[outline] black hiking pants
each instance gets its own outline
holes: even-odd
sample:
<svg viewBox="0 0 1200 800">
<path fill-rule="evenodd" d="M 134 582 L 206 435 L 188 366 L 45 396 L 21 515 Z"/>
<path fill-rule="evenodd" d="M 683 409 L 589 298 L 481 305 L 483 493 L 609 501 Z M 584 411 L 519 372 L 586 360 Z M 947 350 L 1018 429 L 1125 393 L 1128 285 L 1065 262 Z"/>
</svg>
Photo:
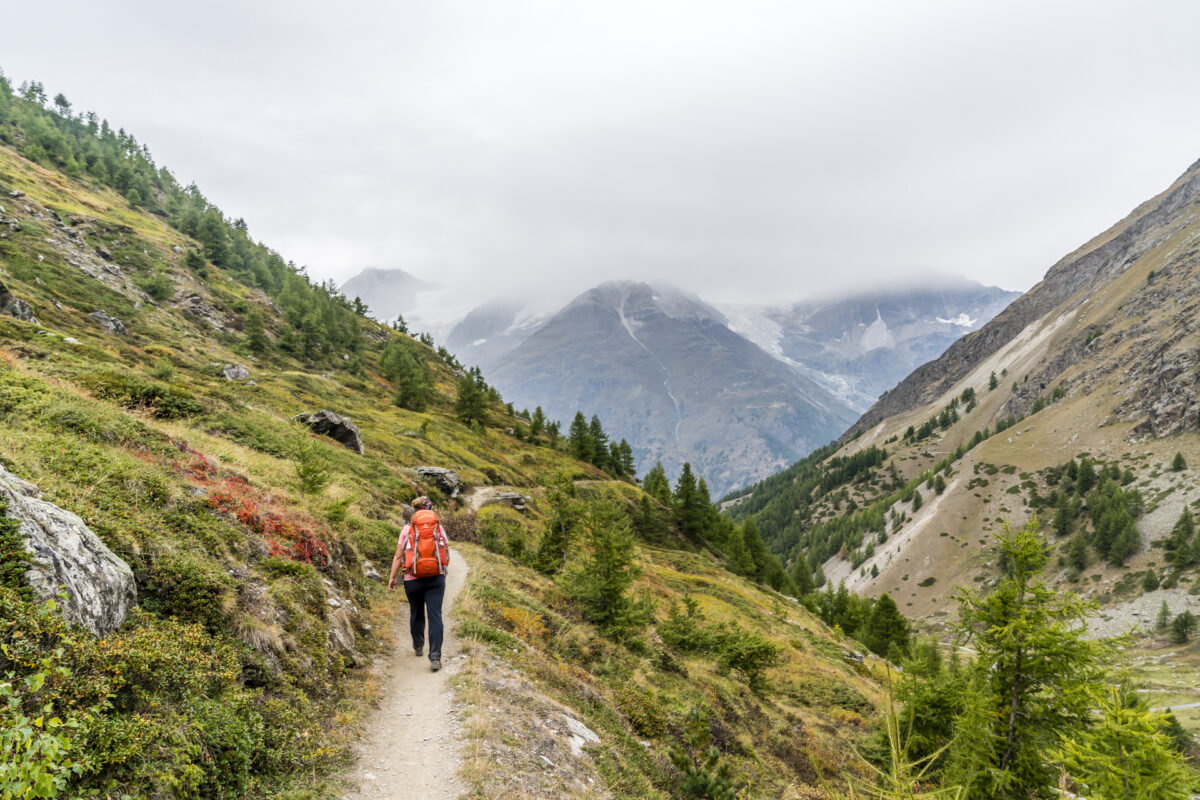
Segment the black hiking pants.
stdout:
<svg viewBox="0 0 1200 800">
<path fill-rule="evenodd" d="M 428 616 L 429 649 L 428 654 L 430 660 L 440 660 L 444 632 L 442 614 L 442 604 L 445 591 L 445 575 L 404 581 L 404 590 L 410 606 L 410 628 L 414 649 L 422 647 L 425 642 L 426 616 Z"/>
</svg>

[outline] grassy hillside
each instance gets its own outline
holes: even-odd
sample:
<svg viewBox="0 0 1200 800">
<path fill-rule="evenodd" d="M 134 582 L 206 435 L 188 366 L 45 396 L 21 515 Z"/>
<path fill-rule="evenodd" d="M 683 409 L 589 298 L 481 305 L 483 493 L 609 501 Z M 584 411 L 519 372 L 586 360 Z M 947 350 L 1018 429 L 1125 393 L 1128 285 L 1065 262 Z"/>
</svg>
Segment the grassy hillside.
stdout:
<svg viewBox="0 0 1200 800">
<path fill-rule="evenodd" d="M 459 402 L 465 377 L 452 355 L 366 319 L 360 305 L 306 279 L 190 188 L 183 189 L 129 137 L 61 108 L 50 112 L 32 86 L 20 93 L 0 84 L 0 281 L 37 321 L 0 314 L 0 457 L 8 470 L 42 488 L 44 498 L 77 514 L 134 570 L 139 604 L 122 627 L 102 639 L 72 628 L 22 585 L 21 550 L 8 527 L 0 526 L 0 666 L 5 730 L 25 729 L 39 749 L 14 761 L 71 797 L 221 798 L 334 796 L 356 726 L 373 688 L 365 665 L 386 647 L 396 605 L 369 568 L 386 574 L 406 503 L 421 492 L 435 497 L 451 531 L 473 563 L 461 630 L 475 641 L 461 692 L 473 698 L 474 756 L 464 769 L 478 796 L 510 797 L 507 780 L 567 796 L 672 796 L 682 772 L 669 753 L 695 758 L 710 738 L 734 783 L 753 795 L 813 796 L 817 785 L 863 769 L 852 747 L 875 725 L 879 690 L 870 667 L 845 661 L 845 643 L 795 603 L 729 573 L 704 542 L 702 520 L 677 513 L 669 492 L 651 496 L 572 457 L 481 385 L 482 406 L 466 413 Z M 563 513 L 570 506 L 575 521 L 593 508 L 616 509 L 611 526 L 636 530 L 640 576 L 629 590 L 628 629 L 601 622 L 573 579 L 594 549 Z M 519 738 L 537 722 L 535 709 L 566 709 L 602 736 L 595 753 L 550 771 Z M 454 469 L 467 487 L 513 487 L 530 497 L 526 515 L 488 505 L 477 515 L 415 470 L 424 464 Z M 363 455 L 298 426 L 293 416 L 322 408 L 347 416 L 362 429 Z M 537 564 L 554 530 L 568 532 L 557 565 Z M 743 572 L 764 574 L 773 563 L 756 550 Z M 66 725 L 44 732 L 31 722 L 52 714 Z M 250 379 L 226 379 L 225 365 L 245 365 Z"/>
</svg>

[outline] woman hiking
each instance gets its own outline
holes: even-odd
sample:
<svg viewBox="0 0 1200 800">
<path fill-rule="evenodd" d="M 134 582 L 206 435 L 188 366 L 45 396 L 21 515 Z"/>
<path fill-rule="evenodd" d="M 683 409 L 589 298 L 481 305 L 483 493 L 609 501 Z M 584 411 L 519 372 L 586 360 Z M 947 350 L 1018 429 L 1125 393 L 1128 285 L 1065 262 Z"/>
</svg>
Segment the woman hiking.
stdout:
<svg viewBox="0 0 1200 800">
<path fill-rule="evenodd" d="M 429 498 L 422 495 L 413 500 L 414 514 L 401 531 L 391 569 L 388 585 L 389 590 L 395 591 L 398 573 L 403 569 L 404 590 L 410 607 L 410 626 L 414 655 L 421 656 L 425 642 L 426 614 L 428 618 L 429 649 L 428 654 L 432 672 L 441 669 L 441 650 L 443 639 L 442 603 L 445 590 L 445 578 L 449 557 L 449 549 L 446 534 Z"/>
</svg>

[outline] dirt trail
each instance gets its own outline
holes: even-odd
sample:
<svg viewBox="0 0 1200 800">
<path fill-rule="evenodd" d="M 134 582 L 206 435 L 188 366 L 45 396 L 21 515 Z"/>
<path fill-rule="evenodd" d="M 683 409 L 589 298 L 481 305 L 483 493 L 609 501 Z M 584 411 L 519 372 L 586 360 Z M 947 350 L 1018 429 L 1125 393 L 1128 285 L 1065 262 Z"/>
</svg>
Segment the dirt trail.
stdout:
<svg viewBox="0 0 1200 800">
<path fill-rule="evenodd" d="M 427 656 L 414 657 L 408 630 L 408 608 L 400 609 L 396 651 L 384 668 L 382 697 L 379 707 L 369 715 L 357 762 L 348 777 L 358 786 L 345 794 L 345 799 L 400 800 L 456 798 L 463 792 L 456 775 L 461 755 L 461 743 L 457 737 L 458 723 L 451 697 L 449 679 L 462 665 L 452 604 L 466 581 L 467 564 L 453 549 L 442 611 L 446 624 L 442 653 L 443 669 L 432 673 Z M 401 593 L 395 602 L 403 602 Z"/>
</svg>

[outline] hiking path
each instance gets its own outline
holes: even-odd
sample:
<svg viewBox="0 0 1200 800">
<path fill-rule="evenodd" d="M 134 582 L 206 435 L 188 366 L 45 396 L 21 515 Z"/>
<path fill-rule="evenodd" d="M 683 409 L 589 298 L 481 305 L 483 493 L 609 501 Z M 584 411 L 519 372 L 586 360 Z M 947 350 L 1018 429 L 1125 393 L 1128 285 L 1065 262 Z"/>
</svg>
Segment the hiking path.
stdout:
<svg viewBox="0 0 1200 800">
<path fill-rule="evenodd" d="M 343 796 L 348 800 L 400 800 L 458 798 L 464 789 L 457 776 L 463 746 L 458 737 L 459 723 L 451 694 L 450 679 L 462 666 L 460 646 L 455 632 L 454 601 L 465 583 L 468 565 L 453 549 L 442 610 L 445 624 L 441 671 L 432 672 L 427 656 L 415 657 L 408 629 L 408 611 L 402 590 L 398 587 L 395 601 L 406 606 L 398 611 L 395 652 L 379 665 L 382 685 L 379 705 L 368 715 L 356 763 L 347 776 L 356 786 Z"/>
</svg>

